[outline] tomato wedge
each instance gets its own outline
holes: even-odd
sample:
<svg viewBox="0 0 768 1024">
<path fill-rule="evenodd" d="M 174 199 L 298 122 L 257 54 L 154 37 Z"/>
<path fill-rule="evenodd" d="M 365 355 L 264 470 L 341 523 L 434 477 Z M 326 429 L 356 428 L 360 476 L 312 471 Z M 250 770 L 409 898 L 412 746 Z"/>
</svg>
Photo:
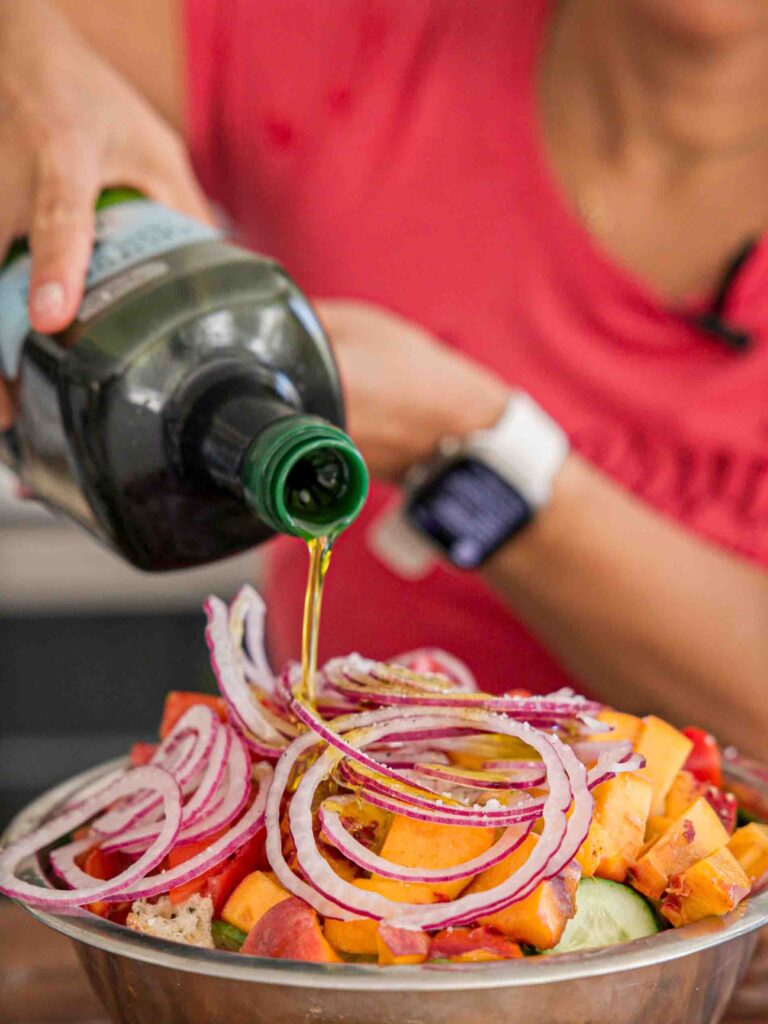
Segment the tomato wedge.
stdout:
<svg viewBox="0 0 768 1024">
<path fill-rule="evenodd" d="M 719 788 L 723 788 L 722 757 L 719 745 L 715 737 L 703 729 L 689 725 L 681 731 L 694 745 L 684 766 L 685 770 L 689 771 L 699 780 L 713 785 Z"/>
<path fill-rule="evenodd" d="M 212 898 L 215 917 L 219 914 L 230 894 L 246 875 L 259 868 L 268 868 L 264 852 L 266 830 L 262 829 L 222 864 L 170 890 L 168 894 L 170 901 L 176 904 L 183 902 L 197 892 Z M 190 843 L 171 851 L 168 857 L 168 867 L 174 867 L 208 848 L 211 844 L 228 830 L 229 826 L 220 832 L 199 843 Z"/>
<path fill-rule="evenodd" d="M 132 745 L 129 754 L 129 762 L 132 768 L 148 764 L 157 749 L 157 744 L 142 742 L 137 742 Z"/>
<path fill-rule="evenodd" d="M 198 704 L 203 704 L 214 709 L 222 722 L 227 722 L 227 714 L 226 703 L 222 697 L 191 691 L 170 691 L 165 700 L 159 734 L 161 739 L 165 738 L 181 716 L 191 707 Z"/>
<path fill-rule="evenodd" d="M 131 861 L 126 855 L 116 851 L 106 853 L 98 847 L 93 847 L 82 859 L 81 869 L 93 878 L 106 881 L 116 876 L 126 869 Z M 102 901 L 97 901 L 86 905 L 86 909 L 95 914 L 105 918 L 111 918 L 115 911 L 119 911 L 123 905 Z"/>
</svg>

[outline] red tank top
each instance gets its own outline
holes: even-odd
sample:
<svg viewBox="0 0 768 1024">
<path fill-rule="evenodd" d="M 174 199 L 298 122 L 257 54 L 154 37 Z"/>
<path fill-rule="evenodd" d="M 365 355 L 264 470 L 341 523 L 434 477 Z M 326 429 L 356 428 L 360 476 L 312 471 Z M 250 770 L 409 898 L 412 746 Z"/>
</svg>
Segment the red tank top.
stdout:
<svg viewBox="0 0 768 1024">
<path fill-rule="evenodd" d="M 691 532 L 761 564 L 768 564 L 768 247 L 759 245 L 729 291 L 723 317 L 753 333 L 749 352 L 735 353 L 691 323 L 684 310 L 670 308 L 602 251 L 569 207 L 544 160 L 536 124 L 531 73 L 548 5 L 539 0 L 486 3 L 462 0 L 187 0 L 189 135 L 195 165 L 209 194 L 224 207 L 245 242 L 278 258 L 310 296 L 350 297 L 380 304 L 414 320 L 532 395 L 566 428 L 576 449 L 625 488 Z M 522 686 L 544 693 L 568 681 L 564 671 L 479 579 L 440 567 L 419 582 L 407 582 L 392 574 L 368 549 L 365 535 L 391 493 L 376 485 L 364 514 L 337 545 L 325 600 L 320 656 L 356 651 L 381 658 L 414 646 L 438 644 L 465 659 L 490 691 Z M 297 655 L 307 559 L 302 544 L 283 539 L 272 545 L 268 591 L 271 646 L 276 662 Z"/>
</svg>

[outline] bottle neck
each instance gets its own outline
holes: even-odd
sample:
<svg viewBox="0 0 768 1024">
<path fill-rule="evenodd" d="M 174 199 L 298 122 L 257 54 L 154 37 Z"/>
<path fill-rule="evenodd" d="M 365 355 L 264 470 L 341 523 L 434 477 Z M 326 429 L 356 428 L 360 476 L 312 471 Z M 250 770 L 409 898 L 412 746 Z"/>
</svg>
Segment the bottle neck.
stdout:
<svg viewBox="0 0 768 1024">
<path fill-rule="evenodd" d="M 339 534 L 358 516 L 368 492 L 368 473 L 361 455 L 347 434 L 323 419 L 302 413 L 279 395 L 272 382 L 257 373 L 233 372 L 221 363 L 194 384 L 184 403 L 188 412 L 180 417 L 183 422 L 180 453 L 185 471 L 227 490 L 251 506 L 260 519 L 274 531 L 308 539 Z"/>
<path fill-rule="evenodd" d="M 249 449 L 243 465 L 242 480 L 246 498 L 262 520 L 278 532 L 299 536 L 307 540 L 318 537 L 337 535 L 355 519 L 361 510 L 368 493 L 368 473 L 360 452 L 343 431 L 321 419 L 303 414 L 295 414 L 277 420 L 260 432 Z"/>
</svg>

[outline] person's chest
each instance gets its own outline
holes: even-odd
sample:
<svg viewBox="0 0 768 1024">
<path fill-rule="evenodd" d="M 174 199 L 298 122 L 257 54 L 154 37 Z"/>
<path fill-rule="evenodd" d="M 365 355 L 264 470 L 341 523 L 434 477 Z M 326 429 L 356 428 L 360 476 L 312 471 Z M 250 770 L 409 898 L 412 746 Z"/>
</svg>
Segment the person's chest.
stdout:
<svg viewBox="0 0 768 1024">
<path fill-rule="evenodd" d="M 498 372 L 512 386 L 525 387 L 557 417 L 587 457 L 655 504 L 679 515 L 708 517 L 707 503 L 729 491 L 727 519 L 766 503 L 765 474 L 758 471 L 768 454 L 768 420 L 763 399 L 768 371 L 768 262 L 763 253 L 730 298 L 726 312 L 749 326 L 754 350 L 738 355 L 694 326 L 682 310 L 669 309 L 603 252 L 564 204 L 541 153 L 527 79 L 509 54 L 509 41 L 483 38 L 485 63 L 479 64 L 477 39 L 432 35 L 423 27 L 395 36 L 388 51 L 362 63 L 340 48 L 338 61 L 310 64 L 303 79 L 295 60 L 286 76 L 276 62 L 253 91 L 238 85 L 246 69 L 235 61 L 223 71 L 221 122 L 228 129 L 213 157 L 220 161 L 218 188 L 246 241 L 279 259 L 309 295 L 358 298 L 393 308 Z"/>
<path fill-rule="evenodd" d="M 524 98 L 507 89 L 468 98 L 458 75 L 420 99 L 397 101 L 386 91 L 348 98 L 349 109 L 324 123 L 322 136 L 297 113 L 275 113 L 272 126 L 234 151 L 239 165 L 232 211 L 247 240 L 281 261 L 310 296 L 350 297 L 378 303 L 412 319 L 495 370 L 511 384 L 530 388 L 574 433 L 594 420 L 637 420 L 666 429 L 695 425 L 700 437 L 723 442 L 729 435 L 753 442 L 759 402 L 750 400 L 755 374 L 768 374 L 764 352 L 737 355 L 696 328 L 682 310 L 665 306 L 606 257 L 567 211 L 554 208 L 560 199 L 539 177 Z M 749 319 L 758 350 L 768 344 L 768 306 L 752 290 L 736 304 L 735 319 Z M 739 429 L 728 428 L 729 414 L 738 415 Z"/>
</svg>

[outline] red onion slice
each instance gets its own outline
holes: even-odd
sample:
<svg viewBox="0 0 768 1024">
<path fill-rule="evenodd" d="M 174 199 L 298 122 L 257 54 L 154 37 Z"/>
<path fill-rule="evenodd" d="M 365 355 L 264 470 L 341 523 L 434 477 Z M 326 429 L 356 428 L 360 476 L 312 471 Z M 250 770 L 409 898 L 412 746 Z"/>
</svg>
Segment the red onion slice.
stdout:
<svg viewBox="0 0 768 1024">
<path fill-rule="evenodd" d="M 124 892 L 159 865 L 172 847 L 179 830 L 182 811 L 182 799 L 178 782 L 166 770 L 153 766 L 144 766 L 132 770 L 79 807 L 42 826 L 0 852 L 0 892 L 15 899 L 61 912 L 67 912 L 83 904 L 104 900 L 119 900 Z M 16 871 L 25 858 L 44 849 L 56 840 L 76 829 L 104 807 L 133 794 L 151 789 L 161 796 L 164 814 L 163 827 L 157 839 L 139 859 L 119 875 L 106 882 L 99 882 L 82 872 L 72 863 L 72 877 L 85 879 L 81 886 L 68 891 L 49 890 L 17 878 Z M 69 870 L 66 854 L 59 854 L 59 870 Z"/>
<path fill-rule="evenodd" d="M 150 764 L 168 771 L 174 776 L 185 795 L 190 793 L 210 754 L 221 726 L 215 711 L 206 705 L 198 704 L 189 708 L 179 719 L 153 755 Z M 122 802 L 92 824 L 98 835 L 109 836 L 123 833 L 149 817 L 159 806 L 158 796 L 148 793 L 143 795 L 137 794 L 130 800 Z"/>
<path fill-rule="evenodd" d="M 541 770 L 541 762 L 535 760 L 513 759 L 498 759 L 483 762 L 483 769 L 489 771 L 516 772 L 532 772 Z"/>
<path fill-rule="evenodd" d="M 404 805 L 413 804 L 431 816 L 412 814 L 425 820 L 446 821 L 443 811 L 436 808 L 436 802 L 410 792 L 414 787 L 413 780 L 375 759 L 335 731 L 337 723 L 327 725 L 302 703 L 295 701 L 293 707 L 294 713 L 330 746 L 379 775 L 390 778 L 403 787 L 403 791 L 388 789 L 377 779 L 367 779 L 360 784 L 371 802 L 386 809 L 393 809 L 374 799 L 372 792 L 379 792 L 387 800 L 394 799 Z M 429 708 L 413 707 L 406 719 L 393 708 L 387 718 L 378 717 L 376 722 L 386 722 L 384 729 L 377 732 L 378 739 L 391 735 L 392 722 L 396 721 L 400 729 L 404 726 L 415 736 L 421 728 L 428 735 L 458 721 L 472 724 L 492 714 L 478 710 L 449 712 L 442 709 L 438 714 Z M 528 807 L 524 811 L 479 807 L 466 807 L 457 804 L 446 809 L 452 819 L 446 823 L 474 824 L 485 827 L 505 827 L 531 817 Z M 490 716 L 502 723 L 507 720 L 498 715 Z M 429 718 L 429 726 L 424 729 L 424 718 Z M 437 800 L 445 799 L 439 793 L 435 793 Z M 343 769 L 349 773 L 352 769 L 346 764 Z M 349 721 L 353 722 L 356 716 L 349 716 Z"/>
<path fill-rule="evenodd" d="M 296 764 L 315 746 L 320 744 L 321 740 L 312 730 L 291 743 L 277 763 L 266 806 L 266 822 L 267 830 L 266 851 L 268 860 L 279 881 L 288 891 L 309 903 L 320 913 L 337 919 L 350 920 L 357 916 L 353 908 L 348 908 L 320 892 L 295 875 L 285 860 L 282 848 L 281 815 L 283 800 Z M 399 713 L 387 708 L 347 716 L 334 720 L 333 727 L 341 732 L 390 722 L 400 717 Z"/>
<path fill-rule="evenodd" d="M 422 647 L 403 653 L 392 660 L 397 664 L 401 664 L 418 674 L 421 670 L 419 666 L 425 661 L 429 665 L 437 666 L 437 671 L 451 680 L 459 692 L 476 692 L 478 688 L 475 677 L 467 665 L 458 658 L 443 649 L 434 647 Z"/>
<path fill-rule="evenodd" d="M 174 868 L 150 875 L 145 872 L 137 878 L 128 881 L 128 871 L 110 881 L 111 891 L 84 890 L 87 896 L 81 903 L 88 903 L 98 899 L 110 902 L 124 902 L 142 898 L 149 898 L 166 892 L 212 870 L 234 853 L 264 827 L 264 809 L 272 771 L 268 765 L 260 764 L 253 769 L 255 778 L 259 785 L 259 791 L 253 804 L 233 827 L 205 850 Z M 72 877 L 93 880 L 72 863 L 72 855 L 66 853 L 59 857 L 59 870 L 72 870 Z M 27 886 L 37 893 L 49 891 L 35 886 Z M 28 895 L 20 897 L 27 902 L 35 902 Z M 134 871 L 142 861 L 137 861 L 129 871 Z M 70 895 L 54 892 L 53 896 Z M 114 886 L 116 882 L 121 882 L 119 889 Z M 49 900 L 44 905 L 54 907 Z"/>
<path fill-rule="evenodd" d="M 108 786 L 126 776 L 130 769 L 126 767 L 120 767 L 109 772 L 82 787 L 62 806 L 56 810 L 46 823 L 55 820 L 55 818 L 78 808 Z"/>
<path fill-rule="evenodd" d="M 212 754 L 210 767 L 210 779 L 201 781 L 201 786 L 184 808 L 181 828 L 175 845 L 200 841 L 236 819 L 243 809 L 249 796 L 251 784 L 251 763 L 245 746 L 236 734 L 225 726 L 222 731 L 225 744 L 223 758 L 219 750 L 217 761 Z M 116 850 L 127 853 L 138 852 L 154 839 L 157 829 L 156 824 L 147 824 L 105 840 L 100 845 L 105 852 Z M 217 780 L 215 797 L 203 805 L 197 798 L 204 784 L 211 785 L 213 778 Z"/>
<path fill-rule="evenodd" d="M 261 741 L 248 732 L 237 717 L 233 715 L 230 718 L 230 725 L 237 733 L 254 756 L 261 759 L 272 761 L 276 761 L 287 748 L 288 744 L 287 740 L 282 740 L 279 745 L 268 744 Z"/>
<path fill-rule="evenodd" d="M 581 740 L 572 744 L 572 748 L 577 757 L 586 765 L 593 765 L 606 755 L 619 762 L 633 753 L 633 747 L 631 741 L 614 741 L 610 740 L 588 741 Z"/>
<path fill-rule="evenodd" d="M 204 607 L 207 617 L 206 639 L 210 652 L 210 659 L 220 690 L 232 713 L 239 723 L 258 740 L 279 747 L 283 742 L 281 735 L 270 723 L 260 707 L 258 696 L 258 691 L 247 684 L 242 665 L 242 652 L 239 653 L 232 637 L 232 628 L 227 607 L 219 598 L 212 596 L 206 600 Z"/>
<path fill-rule="evenodd" d="M 265 632 L 266 606 L 260 594 L 251 585 L 244 585 L 238 592 L 230 606 L 229 613 L 229 623 L 231 635 L 234 643 L 242 647 L 245 639 L 245 648 L 242 654 L 245 673 L 249 682 L 268 695 L 274 695 L 276 688 L 276 681 L 266 654 Z"/>
<path fill-rule="evenodd" d="M 395 769 L 413 769 L 427 757 L 430 764 L 435 764 L 449 766 L 451 762 L 447 755 L 439 750 L 405 744 L 395 744 L 393 749 L 388 748 L 382 749 L 376 748 L 376 756 L 379 761 Z"/>
<path fill-rule="evenodd" d="M 49 855 L 49 862 L 52 875 L 69 888 L 76 888 L 81 885 L 79 876 L 84 876 L 88 880 L 88 884 L 93 885 L 95 880 L 93 876 L 87 875 L 80 871 L 75 862 L 76 858 L 85 853 L 93 846 L 93 837 L 77 840 L 52 850 Z M 74 875 L 77 870 L 78 876 Z"/>
<path fill-rule="evenodd" d="M 278 880 L 285 889 L 307 902 L 323 915 L 344 920 L 351 920 L 357 915 L 349 913 L 338 904 L 294 874 L 283 855 L 281 825 L 281 806 L 294 768 L 298 760 L 320 741 L 313 733 L 309 732 L 293 742 L 277 763 L 266 805 L 266 826 L 267 830 L 266 849 L 267 859 Z"/>
<path fill-rule="evenodd" d="M 272 772 L 271 767 L 265 763 L 254 767 L 253 772 L 259 787 L 257 798 L 252 805 L 232 828 L 204 851 L 175 868 L 141 879 L 110 899 L 115 900 L 131 900 L 147 898 L 167 892 L 171 888 L 179 886 L 211 870 L 225 860 L 264 827 L 264 808 Z"/>
<path fill-rule="evenodd" d="M 645 758 L 637 753 L 632 753 L 632 745 L 628 744 L 629 751 L 624 756 L 615 757 L 607 750 L 599 759 L 597 763 L 587 774 L 588 785 L 591 790 L 601 783 L 610 779 L 621 773 L 640 770 L 645 766 Z"/>
<path fill-rule="evenodd" d="M 526 789 L 542 785 L 547 776 L 540 764 L 534 772 L 530 771 L 526 774 L 518 773 L 514 776 L 489 771 L 477 772 L 467 769 L 459 769 L 454 766 L 419 762 L 414 766 L 416 773 L 429 778 L 433 778 L 471 789 L 490 790 Z"/>
<path fill-rule="evenodd" d="M 355 723 L 344 726 L 348 730 L 366 727 L 356 722 L 387 723 L 388 729 L 379 737 L 401 740 L 404 734 L 413 739 L 421 734 L 431 738 L 435 731 L 439 731 L 449 722 L 455 722 L 458 716 L 449 712 L 438 718 L 434 710 L 428 707 L 416 706 L 410 708 L 407 717 L 398 709 L 382 708 L 372 712 L 349 716 L 345 719 L 335 720 L 329 724 L 322 720 L 302 702 L 294 700 L 292 707 L 295 716 L 326 743 L 354 761 L 364 765 L 378 774 L 392 779 L 409 788 L 413 786 L 412 781 L 401 772 L 381 763 L 348 741 L 341 734 L 340 722 Z M 423 717 L 429 717 L 439 722 L 437 726 L 422 732 Z"/>
<path fill-rule="evenodd" d="M 451 793 L 444 793 L 413 780 L 409 781 L 410 786 L 419 789 L 421 793 L 404 791 L 391 784 L 368 776 L 357 770 L 344 760 L 339 766 L 338 773 L 346 783 L 373 805 L 388 811 L 435 823 L 481 827 L 507 827 L 519 822 L 533 820 L 541 815 L 542 802 L 533 802 L 530 798 L 520 798 L 514 805 L 504 806 L 497 800 L 492 798 L 483 803 L 476 803 L 470 806 L 458 802 L 457 796 Z"/>
<path fill-rule="evenodd" d="M 296 689 L 301 679 L 301 664 L 290 660 L 284 667 L 277 678 L 275 693 L 284 709 L 288 710 L 295 696 Z"/>
<path fill-rule="evenodd" d="M 544 725 L 565 721 L 585 722 L 592 731 L 608 731 L 611 727 L 590 717 L 600 711 L 602 705 L 574 695 L 560 693 L 555 698 L 545 697 L 494 696 L 480 692 L 460 692 L 447 678 L 438 675 L 418 676 L 401 666 L 390 663 L 361 664 L 351 658 L 337 660 L 328 664 L 324 670 L 331 685 L 350 699 L 375 703 L 384 706 L 408 706 L 414 704 L 439 708 L 478 708 L 505 713 L 510 717 Z"/>
<path fill-rule="evenodd" d="M 401 707 L 408 710 L 415 705 L 441 710 L 480 709 L 504 714 L 508 717 L 542 727 L 556 726 L 561 723 L 574 722 L 590 733 L 608 731 L 610 727 L 594 719 L 585 711 L 576 706 L 524 707 L 520 698 L 509 698 L 478 694 L 446 694 L 436 695 L 414 692 L 399 692 L 383 685 L 379 688 L 363 686 L 349 680 L 339 680 L 332 683 L 335 689 L 346 697 L 361 704 L 370 704 L 381 706 Z"/>
<path fill-rule="evenodd" d="M 569 863 L 586 836 L 591 819 L 592 799 L 587 787 L 585 768 L 560 741 L 526 725 L 481 712 L 472 712 L 473 722 L 492 731 L 522 739 L 539 753 L 546 767 L 550 790 L 542 809 L 543 830 L 535 849 L 524 865 L 501 884 L 483 893 L 470 894 L 448 904 L 422 905 L 397 903 L 379 894 L 360 890 L 336 875 L 317 849 L 312 826 L 312 803 L 316 790 L 338 759 L 338 753 L 328 750 L 304 773 L 288 809 L 289 824 L 299 864 L 312 885 L 321 892 L 324 904 L 330 899 L 358 915 L 394 921 L 405 927 L 436 928 L 472 916 L 482 916 L 490 906 L 500 908 L 525 897 L 541 881 L 562 869 L 563 854 L 556 856 L 564 846 Z M 366 744 L 381 737 L 389 725 L 385 724 L 368 730 L 359 740 Z M 307 901 L 314 906 L 314 892 L 309 888 Z M 570 820 L 564 814 L 573 805 Z"/>
</svg>

